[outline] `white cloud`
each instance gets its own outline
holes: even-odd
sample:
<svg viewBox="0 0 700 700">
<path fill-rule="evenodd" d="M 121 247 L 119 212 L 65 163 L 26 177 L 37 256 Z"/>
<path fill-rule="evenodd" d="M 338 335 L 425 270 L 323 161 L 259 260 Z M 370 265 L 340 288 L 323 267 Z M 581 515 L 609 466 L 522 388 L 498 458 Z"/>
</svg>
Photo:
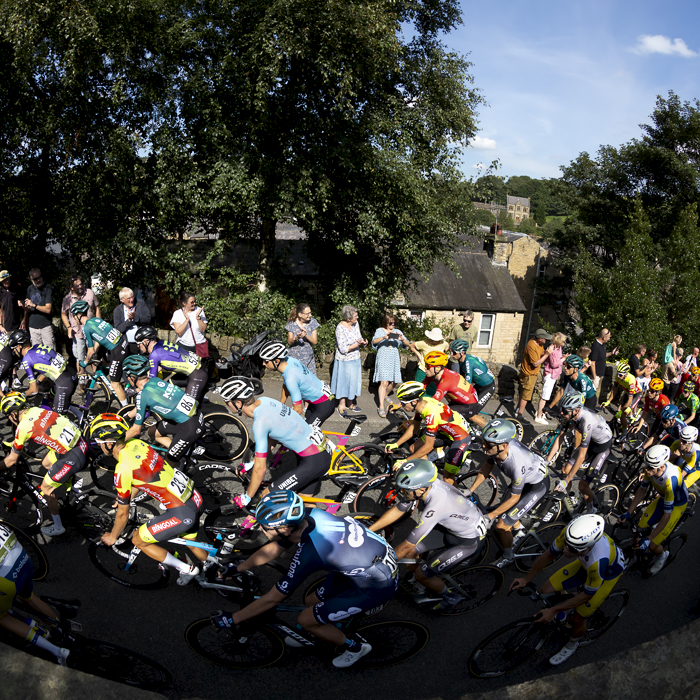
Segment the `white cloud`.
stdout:
<svg viewBox="0 0 700 700">
<path fill-rule="evenodd" d="M 493 139 L 488 138 L 479 136 L 477 136 L 470 140 L 469 145 L 473 148 L 477 150 L 497 150 L 497 142 Z"/>
<path fill-rule="evenodd" d="M 476 163 L 471 166 L 472 169 L 476 169 L 480 170 L 484 168 L 484 164 L 482 163 Z"/>
<path fill-rule="evenodd" d="M 629 51 L 638 54 L 647 54 L 658 53 L 668 55 L 678 55 L 687 58 L 698 56 L 698 53 L 690 49 L 683 39 L 677 38 L 672 40 L 668 37 L 661 35 L 642 35 L 638 37 L 638 44 Z"/>
</svg>

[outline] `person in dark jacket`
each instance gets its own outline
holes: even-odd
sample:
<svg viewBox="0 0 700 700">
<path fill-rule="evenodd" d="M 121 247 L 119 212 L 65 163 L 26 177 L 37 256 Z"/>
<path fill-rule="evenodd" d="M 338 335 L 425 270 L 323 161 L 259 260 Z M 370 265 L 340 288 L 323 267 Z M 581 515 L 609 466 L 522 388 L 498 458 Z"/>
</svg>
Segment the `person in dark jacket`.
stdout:
<svg viewBox="0 0 700 700">
<path fill-rule="evenodd" d="M 134 333 L 139 326 L 151 325 L 151 314 L 144 300 L 142 299 L 137 299 L 133 291 L 129 288 L 124 288 L 120 289 L 119 296 L 121 303 L 115 307 L 113 314 L 113 324 L 116 329 L 126 336 L 129 342 L 131 354 L 138 354 L 138 348 L 134 339 Z"/>
</svg>

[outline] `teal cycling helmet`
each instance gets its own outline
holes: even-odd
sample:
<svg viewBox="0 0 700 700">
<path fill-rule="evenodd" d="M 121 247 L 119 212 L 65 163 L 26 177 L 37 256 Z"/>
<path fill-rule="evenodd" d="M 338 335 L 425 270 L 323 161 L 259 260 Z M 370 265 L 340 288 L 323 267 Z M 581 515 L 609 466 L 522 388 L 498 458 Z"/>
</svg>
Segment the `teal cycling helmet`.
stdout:
<svg viewBox="0 0 700 700">
<path fill-rule="evenodd" d="M 139 377 L 143 377 L 149 372 L 149 360 L 145 356 L 137 355 L 131 355 L 124 360 L 122 367 L 125 374 Z"/>
<path fill-rule="evenodd" d="M 468 352 L 469 348 L 469 342 L 464 339 L 455 339 L 450 345 L 450 350 L 455 353 Z"/>
<path fill-rule="evenodd" d="M 584 403 L 584 397 L 582 393 L 576 392 L 565 394 L 559 402 L 559 407 L 561 411 L 573 411 L 582 407 Z"/>
<path fill-rule="evenodd" d="M 404 463 L 397 471 L 395 477 L 395 482 L 399 488 L 409 491 L 429 486 L 436 481 L 438 474 L 437 468 L 434 463 L 426 459 L 415 459 Z"/>
<path fill-rule="evenodd" d="M 564 360 L 565 364 L 578 370 L 582 369 L 584 365 L 584 360 L 580 356 L 576 355 L 570 355 Z"/>
<path fill-rule="evenodd" d="M 269 493 L 260 501 L 255 510 L 255 518 L 261 526 L 271 528 L 278 528 L 296 524 L 303 519 L 304 507 L 302 498 L 295 492 L 287 490 L 277 490 Z"/>
<path fill-rule="evenodd" d="M 516 428 L 514 424 L 508 420 L 494 419 L 489 422 L 483 429 L 482 434 L 482 439 L 492 444 L 504 444 L 516 438 L 517 434 Z"/>
<path fill-rule="evenodd" d="M 70 308 L 70 313 L 75 316 L 78 316 L 87 314 L 89 310 L 89 303 L 83 300 L 80 300 L 73 303 Z"/>
</svg>

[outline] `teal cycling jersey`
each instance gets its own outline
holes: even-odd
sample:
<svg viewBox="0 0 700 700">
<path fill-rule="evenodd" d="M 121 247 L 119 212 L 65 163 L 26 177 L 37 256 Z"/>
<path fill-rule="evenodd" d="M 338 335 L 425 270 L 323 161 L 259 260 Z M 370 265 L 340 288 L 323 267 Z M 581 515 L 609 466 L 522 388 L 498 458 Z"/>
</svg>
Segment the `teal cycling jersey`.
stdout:
<svg viewBox="0 0 700 700">
<path fill-rule="evenodd" d="M 464 361 L 460 363 L 460 372 L 467 382 L 477 386 L 488 386 L 495 381 L 494 376 L 484 361 L 480 358 L 467 354 Z"/>
<path fill-rule="evenodd" d="M 136 396 L 136 412 L 135 425 L 142 425 L 148 411 L 155 412 L 164 419 L 176 423 L 184 423 L 196 414 L 198 410 L 198 405 L 195 399 L 187 395 L 183 389 L 162 380 L 152 378 L 147 381 L 143 388 Z"/>
<path fill-rule="evenodd" d="M 571 377 L 565 375 L 563 376 L 564 388 L 565 393 L 569 393 L 573 390 L 583 394 L 585 399 L 589 399 L 595 396 L 596 392 L 591 379 L 586 375 L 579 371 L 578 376 L 575 380 Z"/>
<path fill-rule="evenodd" d="M 113 350 L 120 345 L 123 337 L 121 333 L 106 321 L 94 317 L 87 320 L 83 328 L 87 347 L 89 348 L 93 346 L 95 342 L 104 347 L 109 351 Z"/>
<path fill-rule="evenodd" d="M 201 359 L 195 353 L 181 349 L 178 345 L 169 343 L 161 340 L 157 342 L 149 356 L 149 364 L 150 366 L 149 377 L 157 377 L 160 367 L 169 370 L 189 376 L 195 370 L 201 367 Z"/>
<path fill-rule="evenodd" d="M 303 399 L 312 403 L 331 398 L 332 394 L 329 387 L 314 374 L 301 362 L 295 358 L 290 357 L 286 358 L 287 364 L 285 369 L 282 373 L 283 381 L 288 390 L 294 404 L 301 404 Z"/>
</svg>

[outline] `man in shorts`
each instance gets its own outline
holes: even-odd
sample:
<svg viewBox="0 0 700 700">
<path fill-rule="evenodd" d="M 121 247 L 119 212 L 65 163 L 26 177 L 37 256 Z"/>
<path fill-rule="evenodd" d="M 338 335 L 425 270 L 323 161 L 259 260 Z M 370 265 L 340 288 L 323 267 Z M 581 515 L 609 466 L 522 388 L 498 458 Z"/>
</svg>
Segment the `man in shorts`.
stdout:
<svg viewBox="0 0 700 700">
<path fill-rule="evenodd" d="M 526 404 L 531 401 L 540 371 L 540 367 L 549 356 L 550 352 L 543 349 L 547 341 L 551 340 L 552 336 L 543 329 L 538 329 L 535 333 L 535 337 L 528 342 L 523 356 L 519 378 L 520 394 L 518 407 L 516 413 L 515 418 L 522 420 L 524 417 L 524 412 Z"/>
</svg>

